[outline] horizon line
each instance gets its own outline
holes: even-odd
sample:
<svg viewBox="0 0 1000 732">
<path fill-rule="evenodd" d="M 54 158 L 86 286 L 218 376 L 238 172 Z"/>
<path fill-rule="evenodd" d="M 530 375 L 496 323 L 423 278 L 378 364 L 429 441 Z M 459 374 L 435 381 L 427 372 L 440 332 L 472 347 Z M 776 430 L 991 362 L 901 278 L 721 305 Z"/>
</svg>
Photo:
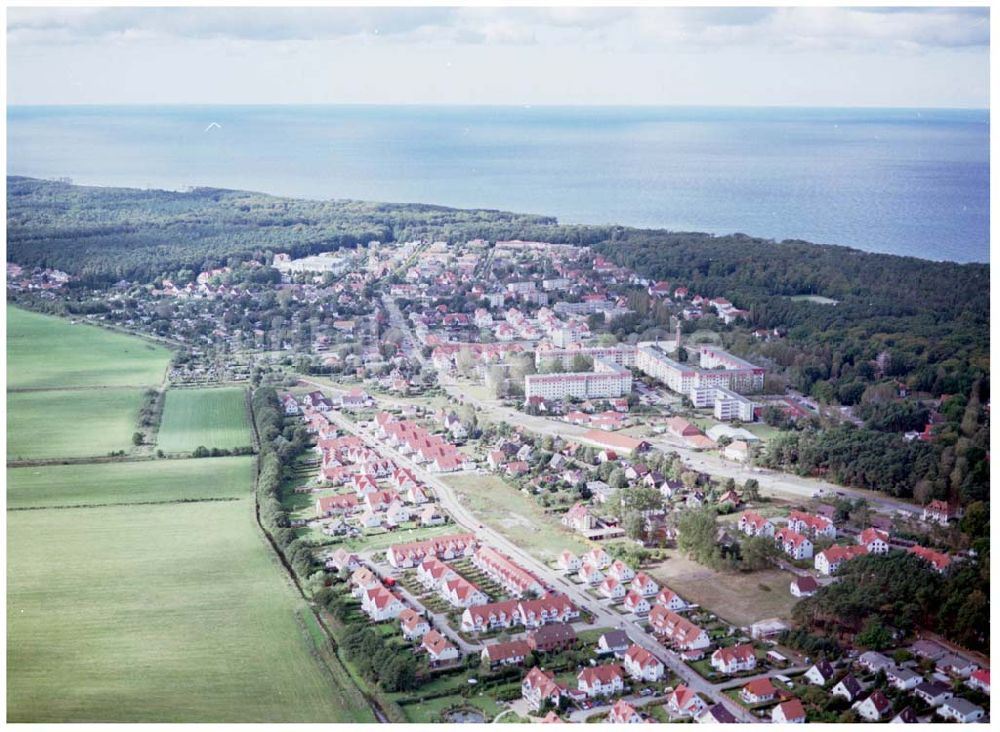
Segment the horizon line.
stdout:
<svg viewBox="0 0 1000 732">
<path fill-rule="evenodd" d="M 7 103 L 7 109 L 18 108 L 58 107 L 71 108 L 99 107 L 418 107 L 463 108 L 515 108 L 526 109 L 539 108 L 550 109 L 561 108 L 598 109 L 758 109 L 762 110 L 783 109 L 806 110 L 928 110 L 951 111 L 990 111 L 991 106 L 928 106 L 866 105 L 853 104 L 843 105 L 764 104 L 756 105 L 726 104 L 673 104 L 643 103 L 627 104 L 491 102 L 485 103 L 441 102 L 362 102 L 340 101 L 336 102 L 110 102 L 77 102 Z"/>
</svg>

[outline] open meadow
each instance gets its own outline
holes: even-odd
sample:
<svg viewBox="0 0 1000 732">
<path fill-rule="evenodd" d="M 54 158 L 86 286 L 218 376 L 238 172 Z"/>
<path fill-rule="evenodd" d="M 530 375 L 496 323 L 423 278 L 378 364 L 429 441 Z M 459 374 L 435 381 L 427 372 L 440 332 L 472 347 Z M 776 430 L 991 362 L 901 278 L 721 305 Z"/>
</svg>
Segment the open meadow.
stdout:
<svg viewBox="0 0 1000 732">
<path fill-rule="evenodd" d="M 441 476 L 444 481 L 453 487 L 465 505 L 483 522 L 544 561 L 554 561 L 563 549 L 568 549 L 576 553 L 582 553 L 590 548 L 586 541 L 560 524 L 557 515 L 548 514 L 531 498 L 525 495 L 495 475 L 458 475 Z"/>
<path fill-rule="evenodd" d="M 674 550 L 668 550 L 668 558 L 647 570 L 656 580 L 666 584 L 687 601 L 709 608 L 720 617 L 736 626 L 746 626 L 763 619 L 776 617 L 788 620 L 797 599 L 790 594 L 789 587 L 792 578 L 792 574 L 776 569 L 750 573 L 732 572 L 718 572 L 687 559 Z"/>
<path fill-rule="evenodd" d="M 84 323 L 73 324 L 70 320 L 9 307 L 7 311 L 7 389 L 43 389 L 100 386 L 135 386 L 158 385 L 162 380 L 171 355 L 166 348 L 135 337 L 117 333 Z"/>
<path fill-rule="evenodd" d="M 8 514 L 7 694 L 8 721 L 61 722 L 268 722 L 371 721 L 358 698 L 336 687 L 315 657 L 301 617 L 303 604 L 286 581 L 254 524 L 251 499 L 237 501 L 12 512 Z"/>
<path fill-rule="evenodd" d="M 131 449 L 143 395 L 143 389 L 113 388 L 93 389 L 7 392 L 7 460 L 67 457 L 91 457 L 104 456 L 113 451 Z"/>
<path fill-rule="evenodd" d="M 7 509 L 87 505 L 179 501 L 249 496 L 252 489 L 253 473 L 253 458 L 249 456 L 194 460 L 169 460 L 68 465 L 32 466 L 7 469 Z"/>
<path fill-rule="evenodd" d="M 227 449 L 250 446 L 252 442 L 246 412 L 244 390 L 240 388 L 207 388 L 203 389 L 171 389 L 167 391 L 162 421 L 157 437 L 157 447 L 167 453 L 190 452 L 199 447 Z"/>
</svg>

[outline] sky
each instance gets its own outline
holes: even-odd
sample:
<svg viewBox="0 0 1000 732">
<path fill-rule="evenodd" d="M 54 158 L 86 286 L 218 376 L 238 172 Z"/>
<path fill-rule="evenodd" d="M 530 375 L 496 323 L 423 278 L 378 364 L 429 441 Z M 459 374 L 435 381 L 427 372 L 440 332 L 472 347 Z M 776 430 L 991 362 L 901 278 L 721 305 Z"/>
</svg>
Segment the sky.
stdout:
<svg viewBox="0 0 1000 732">
<path fill-rule="evenodd" d="M 989 107 L 989 10 L 984 8 L 545 8 L 421 7 L 385 8 L 65 8 L 7 8 L 8 104 L 282 104 L 307 103 L 434 104 L 595 104 L 771 106 Z"/>
</svg>

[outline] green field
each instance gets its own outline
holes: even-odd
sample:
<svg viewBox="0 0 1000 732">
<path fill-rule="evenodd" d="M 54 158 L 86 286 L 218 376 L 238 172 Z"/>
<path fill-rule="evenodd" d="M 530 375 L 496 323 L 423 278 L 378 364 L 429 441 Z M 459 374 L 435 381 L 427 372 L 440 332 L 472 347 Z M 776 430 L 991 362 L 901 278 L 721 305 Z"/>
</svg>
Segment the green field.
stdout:
<svg viewBox="0 0 1000 732">
<path fill-rule="evenodd" d="M 67 319 L 39 314 L 15 308 L 7 308 L 7 389 L 157 385 L 161 382 L 171 353 L 165 348 L 134 337 L 116 333 L 84 323 L 73 324 Z"/>
<path fill-rule="evenodd" d="M 372 721 L 356 694 L 336 687 L 311 654 L 311 640 L 298 615 L 303 605 L 286 583 L 254 524 L 250 499 L 228 502 L 12 512 L 8 514 L 7 695 L 8 721 L 61 722 L 127 721 L 132 722 L 269 722 Z"/>
<path fill-rule="evenodd" d="M 246 413 L 244 390 L 240 388 L 208 388 L 204 389 L 172 389 L 167 392 L 163 416 L 157 439 L 157 447 L 167 453 L 194 451 L 198 447 L 229 449 L 252 445 Z"/>
<path fill-rule="evenodd" d="M 519 491 L 496 475 L 448 475 L 441 478 L 453 487 L 463 502 L 480 521 L 496 530 L 543 561 L 555 560 L 564 548 L 579 554 L 586 551 L 591 547 L 582 537 L 566 529 L 559 523 L 558 515 L 546 514 L 534 500 Z"/>
<path fill-rule="evenodd" d="M 85 457 L 102 456 L 117 450 L 129 450 L 132 446 L 132 436 L 136 427 L 143 389 L 110 389 L 60 390 L 46 391 L 12 392 L 7 393 L 7 440 L 8 460 L 65 457 Z"/>
<path fill-rule="evenodd" d="M 250 456 L 199 460 L 172 460 L 151 462 L 125 462 L 98 464 L 68 465 L 10 468 L 7 472 L 7 508 L 95 505 L 159 501 L 176 501 L 206 498 L 247 497 L 252 489 L 253 461 Z"/>
</svg>

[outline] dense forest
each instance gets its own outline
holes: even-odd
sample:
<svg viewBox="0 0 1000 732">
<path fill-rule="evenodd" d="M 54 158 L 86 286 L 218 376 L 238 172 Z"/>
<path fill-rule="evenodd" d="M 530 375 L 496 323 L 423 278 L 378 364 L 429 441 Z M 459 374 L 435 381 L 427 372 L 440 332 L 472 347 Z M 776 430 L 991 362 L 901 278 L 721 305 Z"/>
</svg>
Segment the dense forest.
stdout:
<svg viewBox="0 0 1000 732">
<path fill-rule="evenodd" d="M 189 268 L 200 270 L 205 261 L 218 262 L 233 257 L 250 258 L 271 250 L 302 256 L 373 241 L 402 241 L 424 237 L 448 238 L 450 232 L 472 232 L 476 235 L 509 236 L 532 227 L 548 228 L 555 226 L 555 219 L 482 210 L 460 210 L 419 204 L 386 204 L 351 201 L 307 201 L 232 190 L 200 188 L 188 192 L 75 186 L 67 183 L 8 176 L 8 259 L 24 266 L 57 268 L 80 277 L 85 284 L 108 284 L 123 278 L 148 282 L 168 271 Z"/>
</svg>

